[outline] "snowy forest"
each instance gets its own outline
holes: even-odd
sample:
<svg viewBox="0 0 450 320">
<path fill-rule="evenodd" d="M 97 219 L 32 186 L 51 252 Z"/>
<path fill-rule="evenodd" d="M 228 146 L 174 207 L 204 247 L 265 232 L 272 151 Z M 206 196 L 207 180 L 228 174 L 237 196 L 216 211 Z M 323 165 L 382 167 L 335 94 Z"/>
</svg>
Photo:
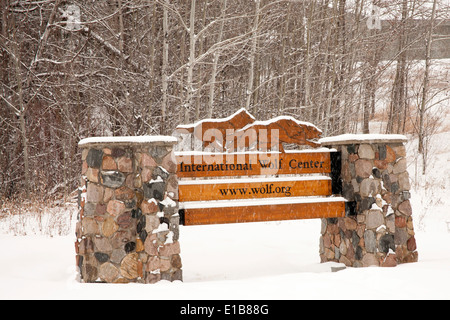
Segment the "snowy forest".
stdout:
<svg viewBox="0 0 450 320">
<path fill-rule="evenodd" d="M 244 107 L 259 120 L 288 115 L 317 125 L 325 136 L 358 132 L 371 133 L 370 122 L 381 116 L 387 121 L 382 133 L 413 133 L 419 138 L 418 153 L 425 153 L 427 137 L 433 134 L 442 115 L 432 107 L 448 97 L 448 77 L 430 72 L 434 58 L 431 44 L 439 40 L 433 31 L 449 18 L 448 2 L 433 0 L 247 0 L 111 0 L 89 1 L 37 0 L 0 0 L 0 199 L 40 199 L 45 201 L 70 197 L 77 188 L 82 158 L 77 145 L 80 139 L 92 136 L 169 135 L 177 125 L 190 123 L 200 119 L 225 117 Z"/>
</svg>

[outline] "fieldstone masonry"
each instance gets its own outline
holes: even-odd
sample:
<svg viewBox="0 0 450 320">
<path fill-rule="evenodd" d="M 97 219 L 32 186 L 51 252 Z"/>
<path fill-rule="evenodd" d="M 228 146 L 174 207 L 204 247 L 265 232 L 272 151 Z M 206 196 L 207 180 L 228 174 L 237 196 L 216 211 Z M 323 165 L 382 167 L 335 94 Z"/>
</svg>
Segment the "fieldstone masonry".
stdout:
<svg viewBox="0 0 450 320">
<path fill-rule="evenodd" d="M 79 220 L 76 227 L 76 263 L 79 268 L 80 281 L 87 282 L 126 283 L 130 282 L 145 283 L 154 283 L 160 280 L 182 280 L 179 238 L 178 185 L 176 174 L 177 165 L 172 149 L 177 140 L 172 137 L 119 137 L 115 138 L 90 138 L 80 141 L 79 146 L 82 150 L 82 174 L 80 192 L 80 203 Z"/>
<path fill-rule="evenodd" d="M 348 266 L 359 267 L 376 266 L 391 267 L 401 263 L 414 262 L 418 261 L 410 200 L 410 182 L 407 170 L 406 151 L 404 145 L 406 137 L 397 135 L 381 135 L 377 136 L 365 135 L 344 135 L 344 136 L 321 139 L 322 145 L 335 148 L 341 153 L 341 168 L 342 194 L 347 200 L 356 202 L 356 214 L 342 218 L 322 219 L 320 243 L 320 254 L 321 262 L 335 261 L 343 263 Z"/>
<path fill-rule="evenodd" d="M 160 280 L 182 280 L 182 266 L 180 257 L 177 165 L 173 150 L 177 138 L 160 136 L 156 137 L 144 137 L 90 138 L 80 141 L 79 146 L 82 150 L 82 170 L 79 220 L 76 227 L 76 261 L 81 282 L 136 283 L 154 283 Z M 322 219 L 320 243 L 320 262 L 336 261 L 354 267 L 380 266 L 391 267 L 401 263 L 418 261 L 410 200 L 410 185 L 406 162 L 405 137 L 397 135 L 344 135 L 336 137 L 321 139 L 321 145 L 337 149 L 341 162 L 342 196 L 355 204 L 353 213 L 341 218 Z"/>
</svg>

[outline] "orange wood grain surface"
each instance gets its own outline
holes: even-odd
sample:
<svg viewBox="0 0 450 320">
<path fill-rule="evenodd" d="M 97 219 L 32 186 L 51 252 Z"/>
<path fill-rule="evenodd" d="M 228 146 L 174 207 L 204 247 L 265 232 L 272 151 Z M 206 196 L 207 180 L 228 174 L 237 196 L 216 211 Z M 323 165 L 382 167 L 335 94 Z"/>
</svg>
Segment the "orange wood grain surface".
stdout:
<svg viewBox="0 0 450 320">
<path fill-rule="evenodd" d="M 223 177 L 227 176 L 234 177 L 242 176 L 263 175 L 295 174 L 330 173 L 331 171 L 330 152 L 308 152 L 300 153 L 256 153 L 234 154 L 205 154 L 201 155 L 185 154 L 176 154 L 178 168 L 177 173 L 178 178 L 197 177 Z"/>
<path fill-rule="evenodd" d="M 331 202 L 307 203 L 275 204 L 271 205 L 212 208 L 199 208 L 185 209 L 185 225 L 195 225 L 218 224 L 269 221 L 289 220 L 300 219 L 325 218 L 345 217 L 345 201 L 333 201 Z"/>
<path fill-rule="evenodd" d="M 255 121 L 254 117 L 244 109 L 241 109 L 229 117 L 220 119 L 208 120 L 202 120 L 195 124 L 177 126 L 176 130 L 182 133 L 188 132 L 193 134 L 199 140 L 203 142 L 203 146 L 206 147 L 211 144 L 217 148 L 221 149 L 227 136 L 227 132 L 234 132 Z M 217 145 L 216 140 L 219 136 L 221 141 Z"/>
<path fill-rule="evenodd" d="M 280 197 L 317 196 L 328 196 L 332 194 L 331 183 L 331 179 L 322 178 L 314 180 L 310 179 L 305 180 L 292 178 L 291 180 L 281 179 L 255 179 L 255 182 L 237 182 L 240 180 L 203 180 L 201 184 L 184 184 L 180 181 L 179 188 L 179 201 L 183 202 L 190 201 L 201 201 L 218 200 L 241 199 L 265 198 Z"/>
<path fill-rule="evenodd" d="M 233 151 L 244 147 L 248 148 L 258 144 L 258 150 L 273 150 L 283 151 L 283 143 L 287 143 L 301 145 L 309 145 L 315 147 L 321 146 L 318 140 L 322 133 L 318 128 L 310 123 L 299 121 L 292 117 L 288 116 L 280 116 L 267 121 L 255 121 L 255 118 L 244 109 L 240 109 L 229 117 L 216 119 L 207 119 L 199 121 L 193 124 L 181 125 L 177 126 L 176 130 L 181 133 L 193 133 L 194 137 L 203 143 L 204 147 L 211 145 L 220 150 L 224 150 Z"/>
<path fill-rule="evenodd" d="M 231 140 L 233 146 L 227 146 L 227 150 L 235 150 L 244 148 L 248 148 L 257 144 L 259 150 L 278 150 L 284 152 L 283 143 L 302 145 L 309 145 L 313 147 L 318 147 L 321 145 L 317 141 L 320 137 L 322 133 L 318 128 L 311 124 L 303 122 L 299 122 L 295 119 L 291 117 L 278 117 L 268 121 L 256 121 L 242 129 L 237 131 L 226 139 Z"/>
</svg>

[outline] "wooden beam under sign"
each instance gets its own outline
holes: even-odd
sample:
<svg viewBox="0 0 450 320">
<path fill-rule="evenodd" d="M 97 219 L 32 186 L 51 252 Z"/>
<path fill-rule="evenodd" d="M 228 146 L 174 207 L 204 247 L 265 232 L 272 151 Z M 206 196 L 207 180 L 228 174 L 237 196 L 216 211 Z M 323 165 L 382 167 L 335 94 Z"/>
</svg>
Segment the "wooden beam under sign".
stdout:
<svg viewBox="0 0 450 320">
<path fill-rule="evenodd" d="M 343 201 L 326 201 L 316 202 L 282 203 L 278 204 L 275 202 L 269 205 L 233 206 L 227 207 L 183 208 L 183 221 L 185 226 L 192 225 L 223 224 L 232 223 L 271 221 L 322 218 L 331 218 L 344 217 L 346 212 L 345 199 L 339 198 Z"/>
</svg>

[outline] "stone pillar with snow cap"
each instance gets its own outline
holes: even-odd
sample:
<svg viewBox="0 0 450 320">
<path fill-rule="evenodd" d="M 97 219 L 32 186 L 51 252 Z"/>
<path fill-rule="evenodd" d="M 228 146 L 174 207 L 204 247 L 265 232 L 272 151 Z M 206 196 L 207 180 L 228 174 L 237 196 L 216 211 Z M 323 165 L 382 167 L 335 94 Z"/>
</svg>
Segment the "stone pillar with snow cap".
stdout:
<svg viewBox="0 0 450 320">
<path fill-rule="evenodd" d="M 160 280 L 182 280 L 179 238 L 178 185 L 176 174 L 176 161 L 172 150 L 177 141 L 175 137 L 163 136 L 141 136 L 139 137 L 96 137 L 80 140 L 79 146 L 82 150 L 82 174 L 80 190 L 80 206 L 79 219 L 76 229 L 76 262 L 79 269 L 80 281 L 89 282 L 126 283 L 130 282 L 145 283 L 154 283 Z"/>
<path fill-rule="evenodd" d="M 320 141 L 323 146 L 334 148 L 340 152 L 341 168 L 342 196 L 355 204 L 353 215 L 348 215 L 344 218 L 322 219 L 322 223 L 320 243 L 320 256 L 322 262 L 334 261 L 343 263 L 348 266 L 359 267 L 374 266 L 395 266 L 401 263 L 418 261 L 410 200 L 410 183 L 407 168 L 406 150 L 404 144 L 408 140 L 402 135 L 360 135 L 346 134 L 340 136 L 324 138 Z"/>
</svg>

